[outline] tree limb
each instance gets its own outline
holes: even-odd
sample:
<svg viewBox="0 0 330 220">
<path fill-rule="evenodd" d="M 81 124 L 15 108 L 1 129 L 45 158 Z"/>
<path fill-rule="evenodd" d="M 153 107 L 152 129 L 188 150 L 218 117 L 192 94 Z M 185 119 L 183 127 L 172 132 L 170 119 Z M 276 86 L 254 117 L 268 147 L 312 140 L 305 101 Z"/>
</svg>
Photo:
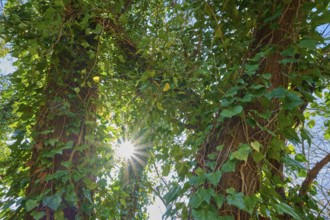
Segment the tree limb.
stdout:
<svg viewBox="0 0 330 220">
<path fill-rule="evenodd" d="M 322 168 L 330 162 L 330 153 L 329 153 L 320 161 L 316 163 L 312 169 L 308 172 L 306 177 L 302 184 L 299 192 L 299 196 L 302 197 L 306 195 L 308 189 L 312 183 L 313 181 L 317 176 Z"/>
</svg>

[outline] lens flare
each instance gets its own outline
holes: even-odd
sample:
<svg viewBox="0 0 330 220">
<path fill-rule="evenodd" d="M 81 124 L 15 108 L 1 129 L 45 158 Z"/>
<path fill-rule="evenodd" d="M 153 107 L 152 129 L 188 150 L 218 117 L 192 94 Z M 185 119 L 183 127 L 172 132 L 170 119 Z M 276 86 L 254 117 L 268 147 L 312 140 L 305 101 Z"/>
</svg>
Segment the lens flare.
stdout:
<svg viewBox="0 0 330 220">
<path fill-rule="evenodd" d="M 118 150 L 117 149 L 117 154 L 119 158 L 122 158 L 127 160 L 132 158 L 134 155 L 136 151 L 134 144 L 133 144 L 129 141 L 124 141 L 124 142 L 120 144 Z"/>
</svg>

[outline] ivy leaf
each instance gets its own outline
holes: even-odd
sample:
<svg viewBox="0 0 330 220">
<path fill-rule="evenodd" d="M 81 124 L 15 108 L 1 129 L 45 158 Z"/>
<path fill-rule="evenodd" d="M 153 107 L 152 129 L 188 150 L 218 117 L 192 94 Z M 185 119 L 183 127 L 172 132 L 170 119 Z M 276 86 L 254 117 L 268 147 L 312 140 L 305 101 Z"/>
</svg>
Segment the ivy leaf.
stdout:
<svg viewBox="0 0 330 220">
<path fill-rule="evenodd" d="M 41 211 L 42 212 L 33 211 L 31 214 L 32 217 L 36 220 L 38 220 L 45 216 L 45 212 Z"/>
<path fill-rule="evenodd" d="M 222 174 L 223 173 L 219 170 L 215 171 L 217 172 L 209 173 L 205 174 L 206 179 L 210 181 L 214 186 L 217 186 L 221 178 Z"/>
<path fill-rule="evenodd" d="M 285 96 L 286 91 L 285 90 L 283 87 L 279 87 L 274 89 L 273 89 L 268 96 L 268 98 L 284 98 Z"/>
<path fill-rule="evenodd" d="M 214 207 L 205 207 L 198 209 L 193 209 L 192 212 L 192 216 L 197 220 L 204 220 L 219 219 L 218 212 Z"/>
<path fill-rule="evenodd" d="M 271 73 L 266 73 L 262 74 L 262 77 L 267 80 L 271 80 L 270 79 L 272 75 Z"/>
<path fill-rule="evenodd" d="M 279 9 L 278 9 L 271 15 L 273 16 L 268 17 L 263 21 L 266 23 L 267 23 L 271 21 L 272 21 L 278 17 L 282 14 L 282 11 Z"/>
<path fill-rule="evenodd" d="M 235 160 L 227 160 L 224 164 L 221 169 L 222 172 L 231 172 L 235 171 L 235 166 L 236 164 Z"/>
<path fill-rule="evenodd" d="M 253 196 L 244 196 L 244 201 L 246 208 L 245 210 L 249 213 L 252 214 L 253 211 L 259 199 L 255 196 L 251 195 Z"/>
<path fill-rule="evenodd" d="M 202 191 L 196 191 L 198 192 L 194 193 L 189 202 L 189 205 L 194 208 L 196 208 L 200 207 L 200 206 L 204 200 L 204 198 L 201 192 Z"/>
<path fill-rule="evenodd" d="M 231 154 L 230 158 L 232 159 L 235 158 L 239 160 L 241 160 L 246 161 L 249 155 L 250 151 L 250 147 L 248 145 L 244 144 L 242 145 L 241 145 L 239 149 L 236 151 L 232 153 Z"/>
<path fill-rule="evenodd" d="M 254 152 L 252 156 L 255 162 L 259 163 L 263 158 L 264 160 L 264 155 L 260 152 Z"/>
<path fill-rule="evenodd" d="M 244 194 L 241 192 L 235 192 L 234 189 L 230 188 L 225 191 L 231 195 L 228 195 L 226 199 L 227 199 L 227 203 L 230 205 L 236 206 L 238 208 L 242 210 L 244 210 L 246 207 L 244 199 Z"/>
<path fill-rule="evenodd" d="M 298 45 L 300 46 L 298 47 L 309 49 L 315 49 L 317 45 L 317 41 L 310 39 L 307 39 L 300 41 Z"/>
<path fill-rule="evenodd" d="M 290 110 L 302 105 L 304 103 L 302 99 L 300 97 L 293 93 L 288 93 L 285 98 L 285 100 L 283 104 L 283 108 L 286 110 Z"/>
<path fill-rule="evenodd" d="M 258 152 L 259 152 L 261 144 L 257 141 L 253 141 L 255 142 L 251 142 L 251 147 Z"/>
<path fill-rule="evenodd" d="M 64 216 L 64 214 L 62 210 L 59 210 L 54 213 L 54 218 L 57 219 L 65 219 Z"/>
<path fill-rule="evenodd" d="M 215 193 L 213 189 L 209 188 L 210 189 L 201 188 L 194 194 L 190 201 L 191 206 L 195 208 L 198 208 L 204 201 L 208 204 L 210 204 L 210 200 L 212 196 L 215 196 Z"/>
<path fill-rule="evenodd" d="M 298 154 L 295 156 L 295 160 L 299 162 L 307 162 L 307 161 L 306 157 L 302 154 Z"/>
<path fill-rule="evenodd" d="M 234 107 L 229 109 L 225 109 L 219 114 L 222 116 L 226 118 L 227 117 L 232 117 L 242 112 L 243 108 L 242 106 L 236 106 Z"/>
<path fill-rule="evenodd" d="M 44 206 L 48 206 L 50 208 L 54 210 L 58 210 L 56 209 L 60 206 L 62 199 L 61 197 L 58 193 L 50 196 L 45 197 L 42 201 Z"/>
<path fill-rule="evenodd" d="M 221 208 L 225 200 L 225 199 L 224 195 L 220 194 L 217 195 L 212 198 L 214 199 L 216 203 L 218 208 Z"/>
<path fill-rule="evenodd" d="M 30 199 L 26 201 L 25 204 L 26 210 L 29 211 L 36 207 L 38 204 L 38 200 L 36 200 Z"/>
<path fill-rule="evenodd" d="M 191 176 L 189 179 L 189 183 L 192 185 L 197 186 L 202 184 L 202 182 L 203 184 L 205 179 L 204 175 L 199 175 L 197 176 Z"/>
</svg>

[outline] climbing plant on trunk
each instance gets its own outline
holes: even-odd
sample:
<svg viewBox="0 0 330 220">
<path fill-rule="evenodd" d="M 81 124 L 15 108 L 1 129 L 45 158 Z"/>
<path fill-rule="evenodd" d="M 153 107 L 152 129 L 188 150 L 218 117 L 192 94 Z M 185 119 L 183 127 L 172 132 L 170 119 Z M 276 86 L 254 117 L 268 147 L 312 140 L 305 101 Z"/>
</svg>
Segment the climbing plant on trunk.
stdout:
<svg viewBox="0 0 330 220">
<path fill-rule="evenodd" d="M 0 217 L 20 219 L 106 219 L 147 218 L 143 206 L 150 201 L 148 193 L 152 191 L 159 195 L 167 208 L 165 215 L 170 218 L 191 219 L 247 219 L 251 218 L 296 219 L 312 218 L 317 207 L 308 192 L 319 170 L 329 162 L 327 157 L 307 174 L 301 189 L 292 186 L 284 170 L 302 173 L 303 154 L 293 157 L 294 149 L 290 144 L 298 145 L 312 139 L 304 127 L 304 111 L 308 104 L 315 101 L 313 94 L 325 88 L 327 80 L 329 45 L 317 28 L 329 22 L 329 1 L 315 2 L 301 0 L 283 1 L 157 1 L 90 1 L 86 0 L 22 1 L 7 1 L 2 18 L 1 38 L 9 43 L 12 56 L 16 57 L 17 70 L 11 75 L 11 85 L 1 97 L 12 98 L 0 104 L 11 111 L 12 120 L 6 118 L 2 124 L 7 125 L 12 141 L 3 187 L 4 206 Z M 136 160 L 139 174 L 130 174 L 131 182 L 124 178 L 124 170 L 118 167 L 114 147 L 125 131 L 126 126 L 128 132 L 141 131 L 136 139 L 148 140 L 140 158 Z M 173 177 L 168 181 L 157 181 L 146 178 L 156 174 Z"/>
</svg>

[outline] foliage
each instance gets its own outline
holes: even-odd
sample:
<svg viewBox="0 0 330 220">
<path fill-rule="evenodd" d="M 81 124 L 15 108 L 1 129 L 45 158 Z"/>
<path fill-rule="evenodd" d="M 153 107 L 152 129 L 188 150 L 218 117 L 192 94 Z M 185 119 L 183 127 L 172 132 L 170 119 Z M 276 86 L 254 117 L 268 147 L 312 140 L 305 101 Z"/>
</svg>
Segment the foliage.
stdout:
<svg viewBox="0 0 330 220">
<path fill-rule="evenodd" d="M 329 1 L 316 2 L 302 1 L 250 1 L 246 0 L 228 1 L 147 1 L 31 0 L 25 1 L 9 0 L 1 17 L 0 37 L 10 44 L 10 54 L 18 59 L 15 63 L 17 70 L 9 76 L 10 82 L 1 77 L 1 106 L 0 137 L 1 151 L 7 150 L 0 159 L 5 168 L 0 168 L 2 194 L 1 218 L 12 219 L 28 218 L 33 219 L 147 219 L 146 206 L 151 203 L 152 193 L 160 197 L 167 208 L 164 217 L 172 219 L 233 219 L 237 218 L 306 219 L 321 218 L 314 194 L 316 182 L 307 185 L 308 193 L 302 193 L 299 184 L 292 184 L 292 172 L 308 179 L 309 173 L 304 166 L 306 156 L 304 152 L 295 153 L 307 140 L 310 146 L 313 139 L 304 125 L 314 124 L 306 114 L 322 117 L 328 117 L 329 94 L 327 86 L 329 81 L 329 38 L 316 30 L 329 23 Z M 115 154 L 117 143 L 125 139 L 134 141 L 139 152 L 128 161 L 120 161 Z M 324 136 L 329 139 L 329 123 L 325 122 Z M 305 111 L 307 106 L 317 109 L 311 113 Z M 323 94 L 323 102 L 317 99 Z"/>
</svg>

